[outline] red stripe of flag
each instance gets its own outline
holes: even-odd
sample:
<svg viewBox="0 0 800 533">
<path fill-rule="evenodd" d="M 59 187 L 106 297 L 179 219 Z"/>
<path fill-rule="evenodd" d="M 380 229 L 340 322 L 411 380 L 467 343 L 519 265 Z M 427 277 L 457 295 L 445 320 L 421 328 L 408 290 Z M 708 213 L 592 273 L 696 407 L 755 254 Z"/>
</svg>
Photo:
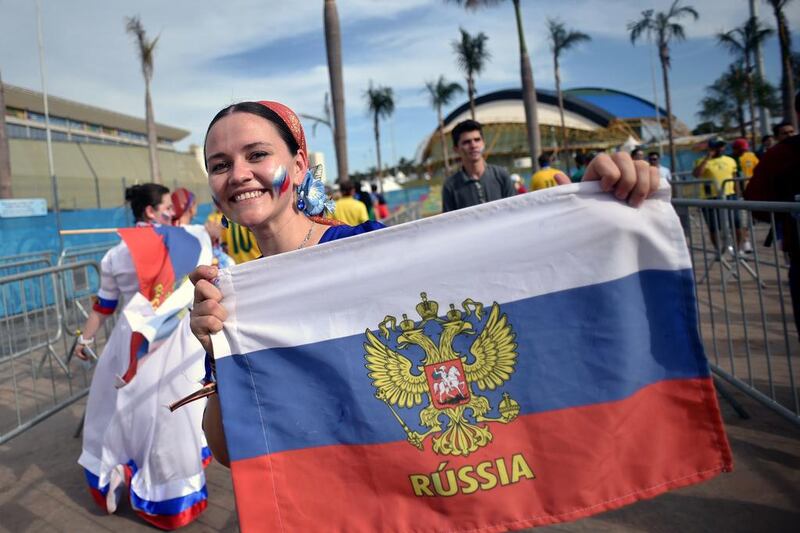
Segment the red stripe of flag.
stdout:
<svg viewBox="0 0 800 533">
<path fill-rule="evenodd" d="M 388 530 L 462 531 L 466 530 L 501 531 L 574 520 L 609 510 L 707 479 L 732 468 L 732 456 L 725 437 L 710 378 L 665 381 L 650 385 L 624 400 L 522 416 L 508 425 L 492 424 L 493 442 L 466 457 L 435 455 L 427 440 L 423 452 L 406 442 L 371 445 L 329 446 L 280 453 L 233 462 L 232 469 L 241 531 L 312 531 L 318 529 L 323 516 L 326 529 L 352 532 Z"/>
</svg>

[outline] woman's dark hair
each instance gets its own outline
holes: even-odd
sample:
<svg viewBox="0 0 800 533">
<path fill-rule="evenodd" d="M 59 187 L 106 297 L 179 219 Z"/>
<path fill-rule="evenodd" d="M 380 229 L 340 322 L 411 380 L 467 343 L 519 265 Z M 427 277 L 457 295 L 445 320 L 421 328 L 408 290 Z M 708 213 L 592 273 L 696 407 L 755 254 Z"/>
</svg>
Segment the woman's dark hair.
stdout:
<svg viewBox="0 0 800 533">
<path fill-rule="evenodd" d="M 207 157 L 205 146 L 208 134 L 215 123 L 224 117 L 238 112 L 249 113 L 260 117 L 272 123 L 277 129 L 281 137 L 287 145 L 291 154 L 296 155 L 299 149 L 299 145 L 286 124 L 276 112 L 257 102 L 241 102 L 225 108 L 218 112 L 209 124 L 204 141 L 204 163 L 207 169 L 206 157 Z"/>
<path fill-rule="evenodd" d="M 147 206 L 155 208 L 162 203 L 163 195 L 171 192 L 168 188 L 162 185 L 154 183 L 146 183 L 139 185 L 134 185 L 125 189 L 125 201 L 130 203 L 134 217 L 137 222 L 144 220 L 144 213 Z"/>
</svg>

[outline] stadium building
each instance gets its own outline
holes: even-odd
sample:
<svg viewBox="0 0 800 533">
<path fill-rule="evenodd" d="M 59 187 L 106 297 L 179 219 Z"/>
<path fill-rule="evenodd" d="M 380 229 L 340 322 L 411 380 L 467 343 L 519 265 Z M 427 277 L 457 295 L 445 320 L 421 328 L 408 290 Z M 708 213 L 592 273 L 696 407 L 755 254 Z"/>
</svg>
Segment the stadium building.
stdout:
<svg viewBox="0 0 800 533">
<path fill-rule="evenodd" d="M 625 92 L 603 88 L 578 88 L 563 91 L 565 124 L 567 132 L 567 149 L 570 153 L 604 150 L 624 144 L 642 144 L 658 139 L 666 129 L 666 111 L 646 100 Z M 476 118 L 483 126 L 487 158 L 490 162 L 510 168 L 530 168 L 522 90 L 518 89 L 505 89 L 486 94 L 476 98 Z M 562 136 L 556 91 L 537 90 L 538 114 L 543 152 L 555 152 Z M 423 141 L 416 159 L 430 170 L 442 168 L 442 150 L 437 128 Z M 468 100 L 444 118 L 444 130 L 452 163 L 453 157 L 451 131 L 459 122 L 471 118 Z M 674 118 L 675 137 L 690 133 L 685 124 Z"/>
<path fill-rule="evenodd" d="M 63 209 L 73 209 L 121 206 L 124 202 L 124 188 L 133 184 L 151 182 L 145 120 L 104 109 L 56 97 L 48 96 L 48 103 L 54 168 L 58 186 L 59 206 Z M 47 198 L 49 207 L 53 206 L 53 192 L 48 161 L 43 97 L 41 93 L 5 84 L 6 125 L 11 155 L 12 189 L 15 198 Z M 176 151 L 174 144 L 188 136 L 189 131 L 157 123 L 158 155 L 163 184 L 171 188 L 183 185 L 196 193 L 202 203 L 210 200 L 206 176 L 200 153 Z"/>
</svg>

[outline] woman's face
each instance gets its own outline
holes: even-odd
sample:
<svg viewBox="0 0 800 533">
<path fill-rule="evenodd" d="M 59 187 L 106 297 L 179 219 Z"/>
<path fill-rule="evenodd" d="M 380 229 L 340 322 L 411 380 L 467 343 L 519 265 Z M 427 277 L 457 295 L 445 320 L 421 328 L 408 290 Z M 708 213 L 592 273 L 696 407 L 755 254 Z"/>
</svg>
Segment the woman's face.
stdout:
<svg viewBox="0 0 800 533">
<path fill-rule="evenodd" d="M 170 193 L 166 193 L 162 195 L 161 201 L 156 207 L 148 206 L 145 209 L 145 215 L 149 222 L 165 225 L 172 225 L 172 221 L 174 214 L 173 204 Z"/>
<path fill-rule="evenodd" d="M 299 184 L 308 164 L 302 151 L 293 156 L 275 126 L 264 118 L 246 112 L 238 112 L 221 118 L 209 131 L 206 142 L 207 166 L 212 193 L 224 215 L 235 222 L 250 229 L 275 219 L 281 214 L 292 210 L 293 185 Z M 280 189 L 284 180 L 289 180 L 288 186 Z"/>
</svg>

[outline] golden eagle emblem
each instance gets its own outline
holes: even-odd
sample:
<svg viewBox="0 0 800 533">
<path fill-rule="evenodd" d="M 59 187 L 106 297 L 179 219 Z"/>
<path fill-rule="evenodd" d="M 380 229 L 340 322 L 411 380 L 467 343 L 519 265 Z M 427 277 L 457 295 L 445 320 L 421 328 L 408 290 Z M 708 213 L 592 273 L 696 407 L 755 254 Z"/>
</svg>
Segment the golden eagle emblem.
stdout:
<svg viewBox="0 0 800 533">
<path fill-rule="evenodd" d="M 477 391 L 494 391 L 510 379 L 514 371 L 517 359 L 516 336 L 507 318 L 494 301 L 484 322 L 484 304 L 468 299 L 462 303 L 463 313 L 452 304 L 444 319 L 438 318 L 438 303 L 427 299 L 426 293 L 421 293 L 422 301 L 415 307 L 422 320 L 417 323 L 404 314 L 399 324 L 394 316 L 386 316 L 377 329 L 386 341 L 396 335 L 396 349 L 392 349 L 367 328 L 364 345 L 366 364 L 377 398 L 386 403 L 393 415 L 403 428 L 410 443 L 422 450 L 425 439 L 432 435 L 432 449 L 436 454 L 465 456 L 490 443 L 493 437 L 488 422 L 510 423 L 518 416 L 520 407 L 506 392 L 497 405 L 499 416 L 491 417 L 492 405 L 487 397 L 479 395 Z M 408 426 L 395 408 L 410 409 L 427 402 L 419 413 L 419 424 L 427 431 L 417 432 Z M 476 336 L 467 353 L 459 353 L 453 346 L 459 335 Z M 413 361 L 421 358 L 421 363 L 415 367 Z M 438 344 L 434 339 L 438 328 Z M 470 319 L 476 320 L 479 331 Z M 411 352 L 408 358 L 401 351 Z"/>
</svg>

